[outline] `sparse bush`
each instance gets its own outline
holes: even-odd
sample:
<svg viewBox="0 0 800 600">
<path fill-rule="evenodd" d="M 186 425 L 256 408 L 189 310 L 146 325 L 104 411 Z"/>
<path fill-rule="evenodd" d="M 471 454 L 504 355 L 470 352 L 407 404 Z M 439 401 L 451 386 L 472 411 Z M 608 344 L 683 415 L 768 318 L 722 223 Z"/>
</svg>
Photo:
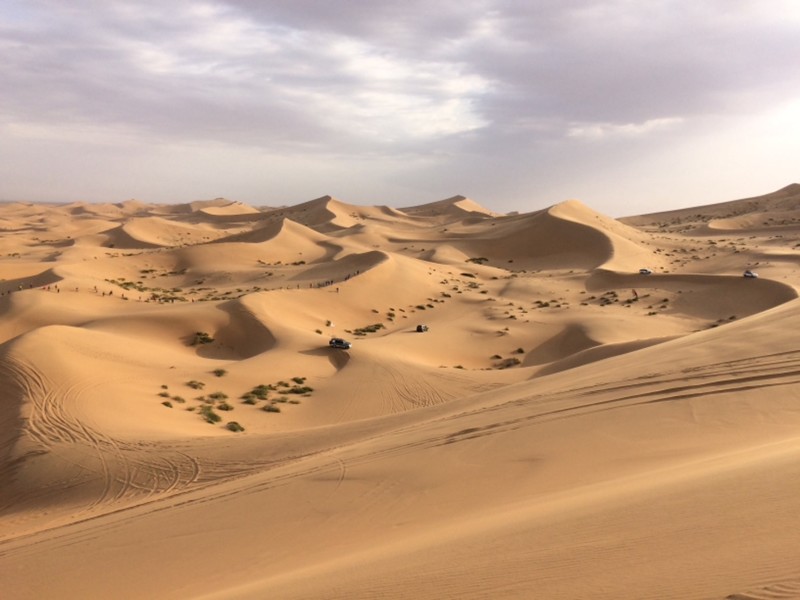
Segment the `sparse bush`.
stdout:
<svg viewBox="0 0 800 600">
<path fill-rule="evenodd" d="M 225 427 L 229 430 L 233 432 L 241 432 L 245 431 L 244 427 L 239 424 L 238 422 L 233 421 L 226 423 Z"/>
<path fill-rule="evenodd" d="M 176 395 L 171 397 L 172 400 L 178 403 L 185 403 L 186 401 L 183 397 Z"/>
<path fill-rule="evenodd" d="M 171 402 L 169 401 L 165 401 L 161 403 L 161 404 L 169 408 L 173 408 L 173 406 Z"/>
<path fill-rule="evenodd" d="M 268 404 L 263 407 L 263 410 L 267 412 L 277 412 L 277 413 L 281 412 L 280 407 L 276 406 L 273 404 Z"/>
<path fill-rule="evenodd" d="M 306 378 L 304 377 L 293 377 L 292 380 L 293 381 L 298 384 L 303 384 L 306 380 Z"/>
<path fill-rule="evenodd" d="M 218 401 L 226 400 L 228 397 L 225 393 L 221 392 L 214 392 L 208 396 L 211 400 Z"/>
<path fill-rule="evenodd" d="M 498 368 L 503 369 L 518 365 L 520 364 L 520 360 L 515 357 L 511 357 L 504 360 L 500 362 L 497 366 Z"/>
<path fill-rule="evenodd" d="M 369 333 L 373 333 L 385 327 L 382 323 L 376 323 L 364 327 L 358 328 L 352 331 L 353 335 L 363 336 Z"/>
<path fill-rule="evenodd" d="M 218 404 L 216 408 L 219 410 L 226 411 L 230 411 L 234 409 L 234 407 L 230 404 L 226 402 L 221 402 L 223 403 Z"/>
<path fill-rule="evenodd" d="M 164 391 L 163 391 L 159 393 L 158 396 L 166 398 L 170 397 L 170 395 L 168 392 Z"/>
<path fill-rule="evenodd" d="M 192 380 L 188 382 L 187 381 L 186 385 L 191 388 L 198 390 L 199 390 L 203 389 L 205 385 L 202 381 Z"/>
<path fill-rule="evenodd" d="M 208 344 L 214 342 L 214 338 L 211 337 L 208 333 L 204 332 L 196 332 L 194 339 L 191 345 Z"/>
<path fill-rule="evenodd" d="M 205 421 L 212 424 L 221 421 L 221 417 L 216 413 L 214 411 L 212 405 L 205 405 L 200 408 L 200 413 Z"/>
<path fill-rule="evenodd" d="M 227 374 L 226 370 L 222 368 L 218 368 L 213 371 L 214 376 L 221 377 Z"/>
<path fill-rule="evenodd" d="M 308 394 L 313 392 L 313 388 L 306 386 L 294 386 L 288 390 L 287 393 L 296 394 Z"/>
</svg>

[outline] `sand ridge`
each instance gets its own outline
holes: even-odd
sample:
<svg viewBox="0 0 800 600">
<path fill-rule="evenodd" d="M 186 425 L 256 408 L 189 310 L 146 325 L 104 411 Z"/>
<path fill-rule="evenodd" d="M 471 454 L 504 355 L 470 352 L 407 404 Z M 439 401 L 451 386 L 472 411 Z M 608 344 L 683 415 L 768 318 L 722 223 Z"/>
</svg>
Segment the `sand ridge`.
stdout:
<svg viewBox="0 0 800 600">
<path fill-rule="evenodd" d="M 133 200 L 115 204 L 0 204 L 0 477 L 0 565 L 4 598 L 286 598 L 792 598 L 800 588 L 800 538 L 793 527 L 800 470 L 800 340 L 792 324 L 800 315 L 799 185 L 794 184 L 764 197 L 615 220 L 573 199 L 531 213 L 500 215 L 463 196 L 402 207 L 356 206 L 327 195 L 295 206 L 260 208 L 221 198 L 178 205 L 155 205 Z M 328 347 L 332 336 L 349 340 L 349 350 Z"/>
</svg>

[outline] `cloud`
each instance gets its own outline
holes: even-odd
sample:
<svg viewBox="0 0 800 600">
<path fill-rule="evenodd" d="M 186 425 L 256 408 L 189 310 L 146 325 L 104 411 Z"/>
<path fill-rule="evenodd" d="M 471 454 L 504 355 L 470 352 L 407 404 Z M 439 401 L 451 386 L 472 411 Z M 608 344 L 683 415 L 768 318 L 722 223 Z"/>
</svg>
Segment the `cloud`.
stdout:
<svg viewBox="0 0 800 600">
<path fill-rule="evenodd" d="M 195 1 L 5 0 L 0 35 L 0 124 L 8 151 L 50 147 L 49 155 L 54 162 L 71 142 L 82 149 L 96 145 L 109 158 L 130 156 L 125 148 L 155 146 L 173 149 L 202 146 L 224 166 L 223 148 L 258 169 L 267 157 L 293 157 L 298 171 L 324 175 L 370 163 L 358 185 L 347 175 L 347 187 L 366 195 L 400 181 L 416 190 L 452 195 L 459 174 L 466 184 L 520 200 L 530 186 L 550 194 L 566 193 L 575 158 L 589 142 L 636 141 L 636 153 L 656 155 L 678 140 L 705 139 L 737 119 L 754 121 L 800 93 L 800 10 L 794 0 L 776 0 L 768 5 L 754 0 L 719 0 L 690 4 L 673 0 L 471 0 L 355 2 L 216 0 Z M 583 173 L 631 162 L 630 149 L 609 143 L 602 158 L 588 154 L 579 162 Z M 312 178 L 296 177 L 298 195 L 311 188 Z M 227 179 L 241 189 L 241 170 L 229 168 Z M 62 188 L 76 189 L 82 180 L 64 175 Z"/>
<path fill-rule="evenodd" d="M 674 128 L 683 122 L 683 118 L 657 118 L 638 123 L 615 124 L 611 123 L 583 123 L 570 125 L 567 131 L 567 137 L 597 140 L 612 138 L 635 138 Z"/>
</svg>

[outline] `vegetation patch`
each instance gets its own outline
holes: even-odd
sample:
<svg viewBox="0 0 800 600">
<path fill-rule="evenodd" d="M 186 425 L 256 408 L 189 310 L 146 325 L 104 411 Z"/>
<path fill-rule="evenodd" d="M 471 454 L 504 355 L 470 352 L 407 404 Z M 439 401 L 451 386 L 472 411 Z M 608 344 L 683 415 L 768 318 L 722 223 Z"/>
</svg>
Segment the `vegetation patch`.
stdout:
<svg viewBox="0 0 800 600">
<path fill-rule="evenodd" d="M 379 330 L 384 329 L 384 325 L 381 323 L 376 323 L 364 327 L 358 328 L 352 331 L 353 335 L 362 336 L 379 331 Z"/>
<path fill-rule="evenodd" d="M 214 339 L 208 333 L 204 332 L 196 332 L 193 340 L 191 345 L 197 345 L 213 343 Z"/>
<path fill-rule="evenodd" d="M 221 416 L 216 413 L 211 405 L 203 405 L 199 410 L 202 417 L 206 422 L 213 424 L 221 421 Z"/>
</svg>

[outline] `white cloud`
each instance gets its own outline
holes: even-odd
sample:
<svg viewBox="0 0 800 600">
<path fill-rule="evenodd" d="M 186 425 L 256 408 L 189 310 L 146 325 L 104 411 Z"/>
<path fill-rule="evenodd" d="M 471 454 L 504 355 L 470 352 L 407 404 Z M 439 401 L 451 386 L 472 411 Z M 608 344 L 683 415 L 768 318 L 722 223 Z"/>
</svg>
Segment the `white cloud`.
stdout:
<svg viewBox="0 0 800 600">
<path fill-rule="evenodd" d="M 579 123 L 570 125 L 567 131 L 567 136 L 573 138 L 596 140 L 621 137 L 628 138 L 640 137 L 675 128 L 684 122 L 683 118 L 676 117 L 650 119 L 639 123 L 626 123 L 622 124 L 610 123 Z"/>
</svg>

